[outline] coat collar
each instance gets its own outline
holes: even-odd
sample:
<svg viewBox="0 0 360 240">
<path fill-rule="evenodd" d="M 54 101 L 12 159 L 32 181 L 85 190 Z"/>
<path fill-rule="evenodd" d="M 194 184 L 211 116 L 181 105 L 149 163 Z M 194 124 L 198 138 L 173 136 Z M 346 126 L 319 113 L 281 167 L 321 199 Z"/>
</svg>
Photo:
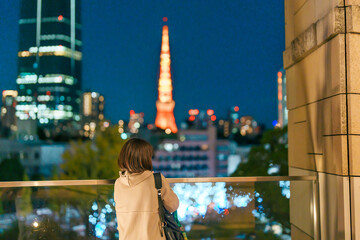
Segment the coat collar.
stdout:
<svg viewBox="0 0 360 240">
<path fill-rule="evenodd" d="M 125 185 L 130 186 L 130 187 L 135 186 L 143 181 L 149 177 L 153 175 L 153 174 L 151 171 L 147 170 L 141 173 L 133 173 L 131 174 L 126 171 L 119 171 L 120 178 L 120 182 Z"/>
</svg>

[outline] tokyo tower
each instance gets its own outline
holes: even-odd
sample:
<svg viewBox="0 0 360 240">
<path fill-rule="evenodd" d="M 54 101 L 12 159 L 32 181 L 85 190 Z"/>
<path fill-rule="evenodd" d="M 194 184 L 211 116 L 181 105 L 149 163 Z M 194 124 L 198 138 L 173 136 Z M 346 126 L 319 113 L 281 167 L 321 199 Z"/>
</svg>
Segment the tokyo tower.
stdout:
<svg viewBox="0 0 360 240">
<path fill-rule="evenodd" d="M 171 65 L 170 54 L 169 39 L 168 26 L 164 25 L 162 31 L 162 41 L 160 59 L 160 71 L 158 83 L 158 100 L 156 101 L 157 113 L 155 121 L 155 124 L 158 128 L 163 129 L 168 133 L 176 133 L 178 130 L 175 121 L 173 110 L 175 106 L 175 102 L 173 99 L 172 92 L 173 88 L 172 85 L 171 72 L 170 63 Z M 162 19 L 166 22 L 167 18 Z"/>
</svg>

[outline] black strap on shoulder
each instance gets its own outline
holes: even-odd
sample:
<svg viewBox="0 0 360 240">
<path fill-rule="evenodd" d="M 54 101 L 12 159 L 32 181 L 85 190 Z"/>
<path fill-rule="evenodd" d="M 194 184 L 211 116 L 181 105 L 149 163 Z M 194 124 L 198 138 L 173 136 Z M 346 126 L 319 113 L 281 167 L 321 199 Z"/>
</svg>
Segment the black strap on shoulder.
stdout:
<svg viewBox="0 0 360 240">
<path fill-rule="evenodd" d="M 161 190 L 162 186 L 162 182 L 161 175 L 160 173 L 154 173 L 155 185 L 156 189 Z"/>
<path fill-rule="evenodd" d="M 161 174 L 159 173 L 154 173 L 155 186 L 157 190 L 158 200 L 159 212 L 159 216 L 162 224 L 162 228 L 165 225 L 164 208 L 161 196 L 161 192 L 162 184 Z M 161 236 L 163 236 L 163 231 L 161 231 Z"/>
</svg>

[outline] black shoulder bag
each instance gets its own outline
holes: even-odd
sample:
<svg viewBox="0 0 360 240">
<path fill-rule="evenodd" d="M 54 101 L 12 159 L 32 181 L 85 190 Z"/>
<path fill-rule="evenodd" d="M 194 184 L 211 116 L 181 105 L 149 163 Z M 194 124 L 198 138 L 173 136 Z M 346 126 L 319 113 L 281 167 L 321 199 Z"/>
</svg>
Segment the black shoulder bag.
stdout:
<svg viewBox="0 0 360 240">
<path fill-rule="evenodd" d="M 163 202 L 161 198 L 161 193 L 162 183 L 161 174 L 159 173 L 154 173 L 155 185 L 158 195 L 159 215 L 162 226 L 161 235 L 165 234 L 166 240 L 184 240 L 181 230 L 174 218 L 174 216 L 168 211 L 166 209 L 163 204 Z"/>
</svg>

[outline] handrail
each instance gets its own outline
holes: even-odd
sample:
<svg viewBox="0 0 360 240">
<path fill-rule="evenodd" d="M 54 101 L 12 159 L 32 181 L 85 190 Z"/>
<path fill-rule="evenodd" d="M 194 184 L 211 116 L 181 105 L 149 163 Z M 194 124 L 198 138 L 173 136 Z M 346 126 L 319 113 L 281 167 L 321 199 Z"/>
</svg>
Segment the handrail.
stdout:
<svg viewBox="0 0 360 240">
<path fill-rule="evenodd" d="M 217 182 L 234 182 L 238 183 L 249 182 L 262 182 L 285 181 L 315 181 L 317 176 L 256 176 L 252 177 L 212 177 L 190 178 L 167 178 L 168 183 L 194 183 Z M 34 181 L 10 181 L 0 182 L 0 188 L 6 188 L 29 187 L 45 187 L 68 186 L 90 186 L 107 185 L 111 185 L 115 183 L 116 179 L 104 180 L 100 180 L 96 179 L 94 180 L 56 180 Z"/>
</svg>

